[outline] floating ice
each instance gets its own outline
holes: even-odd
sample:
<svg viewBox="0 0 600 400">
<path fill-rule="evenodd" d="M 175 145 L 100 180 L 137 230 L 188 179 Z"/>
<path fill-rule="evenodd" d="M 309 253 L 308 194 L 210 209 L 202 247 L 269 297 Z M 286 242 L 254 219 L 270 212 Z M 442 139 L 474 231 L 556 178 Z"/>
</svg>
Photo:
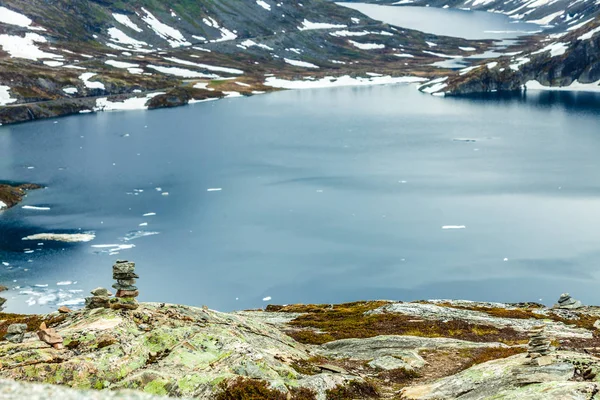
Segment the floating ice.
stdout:
<svg viewBox="0 0 600 400">
<path fill-rule="evenodd" d="M 56 241 L 69 243 L 82 242 L 87 242 L 91 241 L 95 239 L 95 233 L 89 232 L 90 233 L 76 234 L 67 234 L 47 233 L 43 233 L 31 235 L 26 237 L 22 238 L 22 240 L 35 240 Z"/>
<path fill-rule="evenodd" d="M 271 6 L 269 4 L 262 0 L 256 0 L 256 3 L 263 8 L 268 11 L 270 11 L 271 10 Z"/>
<path fill-rule="evenodd" d="M 156 213 L 152 212 L 148 213 L 143 214 L 144 217 L 152 216 L 156 216 Z"/>
<path fill-rule="evenodd" d="M 442 226 L 442 229 L 446 229 L 444 230 L 451 229 L 464 229 L 467 227 L 464 225 L 445 225 L 447 226 Z"/>
<path fill-rule="evenodd" d="M 270 296 L 266 296 L 268 297 L 265 297 L 264 296 L 263 301 L 268 301 L 272 300 L 272 297 Z"/>
<path fill-rule="evenodd" d="M 21 209 L 34 210 L 47 211 L 51 209 L 50 207 L 31 206 L 30 206 L 26 205 L 21 207 L 23 208 Z"/>
<path fill-rule="evenodd" d="M 210 188 L 206 190 L 208 191 L 206 192 L 222 191 L 222 188 Z"/>
<path fill-rule="evenodd" d="M 56 283 L 57 286 L 64 286 L 71 285 L 74 283 L 71 281 L 61 281 Z"/>
</svg>

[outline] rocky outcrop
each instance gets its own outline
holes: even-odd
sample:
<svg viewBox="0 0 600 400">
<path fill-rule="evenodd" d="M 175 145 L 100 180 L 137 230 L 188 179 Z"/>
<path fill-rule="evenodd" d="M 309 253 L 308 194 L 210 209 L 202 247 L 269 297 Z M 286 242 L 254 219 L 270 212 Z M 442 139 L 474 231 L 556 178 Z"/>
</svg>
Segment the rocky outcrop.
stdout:
<svg viewBox="0 0 600 400">
<path fill-rule="evenodd" d="M 589 398 L 597 388 L 596 378 L 600 365 L 597 322 L 600 318 L 600 308 L 589 307 L 573 310 L 553 310 L 542 306 L 443 301 L 410 303 L 378 301 L 335 305 L 315 305 L 269 306 L 270 311 L 248 311 L 236 313 L 222 313 L 203 308 L 141 302 L 135 310 L 119 310 L 105 306 L 43 316 L 33 320 L 28 316 L 10 316 L 9 340 L 0 341 L 0 378 L 56 384 L 81 389 L 131 389 L 157 395 L 211 399 L 228 397 L 225 393 L 242 393 L 246 386 L 264 382 L 266 386 L 253 389 L 275 396 L 298 398 L 300 387 L 311 399 L 347 398 L 395 397 L 400 389 L 405 399 L 478 399 L 492 397 L 515 399 L 540 399 Z M 121 280 L 134 279 L 132 263 L 118 262 L 113 274 Z M 99 288 L 93 291 L 94 296 L 110 298 L 107 289 Z M 14 328 L 15 324 L 27 322 L 27 332 Z M 558 348 L 550 351 L 548 331 Z M 0 382 L 0 391 L 15 385 Z M 28 390 L 61 390 L 37 386 Z M 0 332 L 9 320 L 0 320 Z M 38 330 L 40 320 L 46 321 Z"/>
<path fill-rule="evenodd" d="M 4 209 L 10 208 L 18 204 L 26 195 L 28 190 L 33 190 L 42 188 L 42 185 L 32 184 L 0 184 L 0 212 Z"/>
<path fill-rule="evenodd" d="M 583 85 L 588 85 L 587 90 L 600 90 L 600 17 L 576 30 L 540 38 L 539 44 L 531 46 L 526 51 L 510 57 L 502 57 L 498 59 L 490 59 L 476 67 L 471 67 L 466 71 L 448 77 L 446 84 L 433 91 L 447 95 L 464 95 L 476 93 L 497 92 L 514 92 L 529 88 L 557 88 L 581 90 Z M 425 85 L 423 89 L 429 87 Z"/>
</svg>

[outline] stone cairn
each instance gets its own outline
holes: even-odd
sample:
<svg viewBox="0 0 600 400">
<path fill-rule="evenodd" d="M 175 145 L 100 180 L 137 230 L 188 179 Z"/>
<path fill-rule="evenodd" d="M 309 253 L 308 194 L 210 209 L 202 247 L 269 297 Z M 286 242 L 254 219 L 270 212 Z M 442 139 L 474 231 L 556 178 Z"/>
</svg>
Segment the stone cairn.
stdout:
<svg viewBox="0 0 600 400">
<path fill-rule="evenodd" d="M 539 358 L 549 355 L 552 351 L 551 342 L 545 333 L 545 325 L 539 325 L 531 328 L 528 334 L 529 338 L 528 349 L 528 356 L 531 360 L 530 365 L 539 365 Z"/>
<path fill-rule="evenodd" d="M 0 312 L 4 311 L 3 310 L 3 306 L 6 301 L 6 299 L 2 297 L 0 297 Z M 2 292 L 8 290 L 8 288 L 4 286 L 0 285 L 0 292 Z"/>
<path fill-rule="evenodd" d="M 86 298 L 86 307 L 90 309 L 99 308 L 105 308 L 133 310 L 139 308 L 136 299 L 139 295 L 138 289 L 135 285 L 136 279 L 140 277 L 135 273 L 135 263 L 127 261 L 118 260 L 113 266 L 113 277 L 117 282 L 111 286 L 117 290 L 115 297 L 111 298 L 112 294 L 106 288 L 97 288 L 91 291 L 92 297 Z"/>
<path fill-rule="evenodd" d="M 557 304 L 553 307 L 555 308 L 562 309 L 578 309 L 583 307 L 583 305 L 581 301 L 573 299 L 570 295 L 569 293 L 563 293 L 560 297 Z"/>
</svg>

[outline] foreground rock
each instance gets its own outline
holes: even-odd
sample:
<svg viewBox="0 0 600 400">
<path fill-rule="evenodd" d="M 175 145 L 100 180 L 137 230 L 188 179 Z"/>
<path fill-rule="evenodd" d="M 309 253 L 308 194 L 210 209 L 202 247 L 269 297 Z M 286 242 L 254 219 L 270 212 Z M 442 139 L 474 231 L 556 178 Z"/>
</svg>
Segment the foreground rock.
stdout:
<svg viewBox="0 0 600 400">
<path fill-rule="evenodd" d="M 338 399 L 391 398 L 416 399 L 591 399 L 599 387 L 597 375 L 600 370 L 600 342 L 595 324 L 600 318 L 600 309 L 593 307 L 571 310 L 557 310 L 529 304 L 521 305 L 445 301 L 410 303 L 378 301 L 331 305 L 268 306 L 269 311 L 222 313 L 203 308 L 141 302 L 135 310 L 102 307 L 41 316 L 0 316 L 0 334 L 16 323 L 28 323 L 22 343 L 0 340 L 0 378 L 64 385 L 79 389 L 131 389 L 152 394 L 207 399 L 244 399 L 250 392 L 266 399 Z M 135 279 L 132 263 L 119 262 L 114 271 L 119 280 Z M 93 290 L 93 296 L 110 298 L 108 290 L 100 288 Z M 34 335 L 41 321 L 45 323 L 43 341 Z M 94 398 L 94 392 L 82 392 L 78 398 Z M 54 390 L 36 387 L 28 390 Z"/>
</svg>

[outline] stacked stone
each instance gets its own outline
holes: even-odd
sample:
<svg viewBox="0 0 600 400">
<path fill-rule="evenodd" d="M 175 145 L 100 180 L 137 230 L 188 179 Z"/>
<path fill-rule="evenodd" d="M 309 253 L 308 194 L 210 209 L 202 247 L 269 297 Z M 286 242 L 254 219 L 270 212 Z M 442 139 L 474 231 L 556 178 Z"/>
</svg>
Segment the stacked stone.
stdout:
<svg viewBox="0 0 600 400">
<path fill-rule="evenodd" d="M 135 272 L 135 263 L 133 262 L 118 260 L 113 267 L 113 278 L 118 282 L 111 286 L 117 290 L 116 297 L 110 301 L 110 307 L 116 309 L 138 309 L 138 304 L 135 298 L 139 296 L 138 288 L 135 285 L 136 281 L 139 277 Z"/>
<path fill-rule="evenodd" d="M 12 343 L 23 343 L 25 333 L 27 329 L 27 324 L 10 324 L 7 330 L 7 333 L 4 338 L 8 341 Z"/>
<path fill-rule="evenodd" d="M 572 298 L 569 294 L 570 293 L 563 293 L 560 297 L 557 304 L 556 303 L 555 308 L 564 309 L 577 309 L 583 307 L 583 304 L 579 301 Z"/>
<path fill-rule="evenodd" d="M 101 308 L 109 308 L 110 297 L 112 294 L 108 290 L 104 288 L 99 287 L 91 291 L 92 297 L 87 297 L 85 300 L 86 307 L 90 309 Z"/>
<path fill-rule="evenodd" d="M 532 364 L 536 364 L 539 358 L 550 354 L 552 350 L 551 346 L 551 342 L 545 333 L 545 326 L 543 325 L 533 327 L 529 332 L 528 335 L 530 339 L 528 345 L 528 356 L 532 359 Z"/>
<path fill-rule="evenodd" d="M 4 311 L 3 310 L 3 306 L 7 299 L 0 297 L 0 312 Z M 0 292 L 2 292 L 8 290 L 8 288 L 0 285 Z"/>
</svg>

